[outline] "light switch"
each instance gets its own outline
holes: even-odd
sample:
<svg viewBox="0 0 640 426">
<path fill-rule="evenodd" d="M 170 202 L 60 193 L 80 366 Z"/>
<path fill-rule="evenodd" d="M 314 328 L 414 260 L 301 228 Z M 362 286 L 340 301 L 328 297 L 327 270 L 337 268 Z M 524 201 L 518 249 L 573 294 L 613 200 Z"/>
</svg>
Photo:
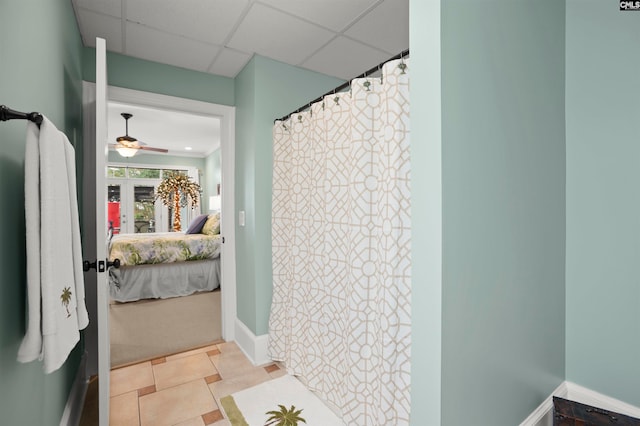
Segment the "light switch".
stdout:
<svg viewBox="0 0 640 426">
<path fill-rule="evenodd" d="M 245 225 L 245 211 L 241 210 L 240 212 L 239 210 L 238 221 L 239 226 L 244 227 Z"/>
</svg>

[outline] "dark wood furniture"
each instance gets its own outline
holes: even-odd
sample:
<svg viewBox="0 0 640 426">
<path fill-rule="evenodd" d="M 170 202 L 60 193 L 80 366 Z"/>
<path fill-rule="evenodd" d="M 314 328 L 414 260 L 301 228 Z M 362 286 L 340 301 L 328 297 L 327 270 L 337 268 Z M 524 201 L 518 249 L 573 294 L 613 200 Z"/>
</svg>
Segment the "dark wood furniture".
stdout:
<svg viewBox="0 0 640 426">
<path fill-rule="evenodd" d="M 553 397 L 554 409 L 554 426 L 602 426 L 606 425 L 627 426 L 640 426 L 640 419 L 635 418 L 610 411 L 557 397 Z"/>
</svg>

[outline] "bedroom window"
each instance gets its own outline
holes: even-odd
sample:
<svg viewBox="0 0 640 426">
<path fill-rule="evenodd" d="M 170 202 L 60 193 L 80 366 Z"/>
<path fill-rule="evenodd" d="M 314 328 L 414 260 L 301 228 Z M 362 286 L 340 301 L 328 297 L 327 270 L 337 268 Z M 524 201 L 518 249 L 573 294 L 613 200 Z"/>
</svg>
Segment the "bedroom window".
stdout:
<svg viewBox="0 0 640 426">
<path fill-rule="evenodd" d="M 114 234 L 125 233 L 140 233 L 169 232 L 171 228 L 171 212 L 158 200 L 154 200 L 155 192 L 163 177 L 172 172 L 178 172 L 192 177 L 198 183 L 198 170 L 194 168 L 169 167 L 165 168 L 154 168 L 139 166 L 133 167 L 122 165 L 110 165 L 107 172 L 108 222 Z M 187 207 L 180 211 L 183 219 L 187 223 L 200 212 Z"/>
<path fill-rule="evenodd" d="M 126 177 L 126 168 L 124 167 L 108 167 L 108 172 L 107 174 L 108 178 L 121 178 Z"/>
<path fill-rule="evenodd" d="M 160 178 L 161 169 L 133 168 L 128 168 L 128 177 L 132 179 L 143 178 L 156 179 Z"/>
</svg>

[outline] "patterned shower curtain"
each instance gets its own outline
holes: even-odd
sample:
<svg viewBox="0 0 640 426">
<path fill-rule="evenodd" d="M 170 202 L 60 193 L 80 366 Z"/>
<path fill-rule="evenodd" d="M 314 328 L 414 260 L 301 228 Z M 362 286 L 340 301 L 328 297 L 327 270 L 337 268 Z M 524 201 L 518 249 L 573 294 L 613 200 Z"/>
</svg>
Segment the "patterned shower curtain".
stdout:
<svg viewBox="0 0 640 426">
<path fill-rule="evenodd" d="M 352 80 L 350 93 L 329 95 L 306 111 L 276 122 L 273 129 L 273 205 L 272 210 L 273 296 L 269 326 L 269 347 L 271 358 L 284 362 L 289 373 L 297 376 L 323 399 L 342 413 L 345 424 L 370 425 L 409 424 L 410 394 L 411 256 L 409 105 L 409 75 L 406 60 L 387 62 L 382 69 L 382 77 Z"/>
</svg>

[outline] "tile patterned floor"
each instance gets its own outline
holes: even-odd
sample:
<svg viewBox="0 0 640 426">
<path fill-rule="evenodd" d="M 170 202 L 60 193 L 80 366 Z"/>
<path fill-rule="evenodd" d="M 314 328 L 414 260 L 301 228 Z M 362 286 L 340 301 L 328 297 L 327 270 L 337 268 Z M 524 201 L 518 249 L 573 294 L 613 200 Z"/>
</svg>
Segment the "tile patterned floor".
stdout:
<svg viewBox="0 0 640 426">
<path fill-rule="evenodd" d="M 220 398 L 233 393 L 286 374 L 284 368 L 277 364 L 254 367 L 234 342 L 222 343 L 113 370 L 111 376 L 110 426 L 131 425 L 145 426 L 149 425 L 160 426 L 202 426 L 206 425 L 225 426 L 230 425 L 220 405 Z"/>
</svg>

